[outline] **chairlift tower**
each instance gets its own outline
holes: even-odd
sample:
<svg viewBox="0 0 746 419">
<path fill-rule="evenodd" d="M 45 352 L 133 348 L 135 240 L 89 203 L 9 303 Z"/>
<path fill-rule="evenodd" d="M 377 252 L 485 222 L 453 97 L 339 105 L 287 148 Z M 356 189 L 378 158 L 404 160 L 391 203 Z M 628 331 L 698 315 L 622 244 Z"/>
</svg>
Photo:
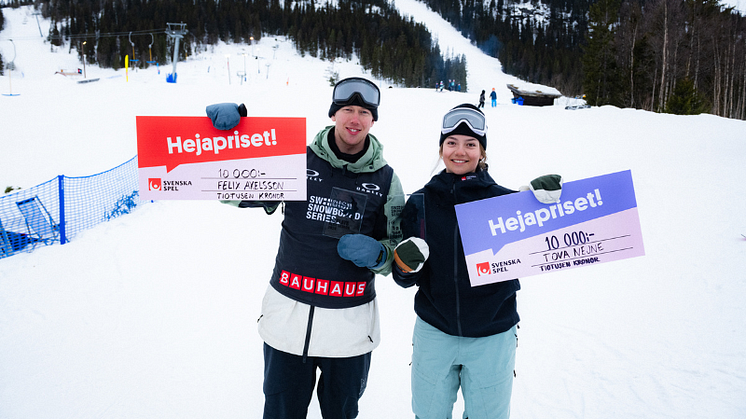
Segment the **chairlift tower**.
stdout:
<svg viewBox="0 0 746 419">
<path fill-rule="evenodd" d="M 37 24 L 39 31 L 40 35 L 43 39 L 44 35 L 42 33 L 41 26 L 40 28 L 39 15 L 42 13 L 38 11 L 36 11 L 32 13 L 36 18 Z"/>
<path fill-rule="evenodd" d="M 240 53 L 243 57 L 244 68 L 243 72 L 239 71 L 237 73 L 240 79 L 242 84 L 247 81 L 246 61 L 247 53 L 245 52 Z"/>
<path fill-rule="evenodd" d="M 173 55 L 173 69 L 171 74 L 167 78 L 167 82 L 175 83 L 177 75 L 176 68 L 178 60 L 178 54 L 180 41 L 186 33 L 186 23 L 167 23 L 168 27 L 167 32 L 168 36 L 174 39 L 175 43 Z"/>
<path fill-rule="evenodd" d="M 9 93 L 7 94 L 4 93 L 1 95 L 6 96 L 19 96 L 19 94 L 13 94 L 12 91 L 12 85 L 11 81 L 12 75 L 12 71 L 15 70 L 15 66 L 14 61 L 16 57 L 16 48 L 14 43 L 12 39 L 8 39 L 11 43 L 13 46 L 13 58 L 10 62 L 6 63 L 6 67 L 8 70 L 9 89 Z"/>
</svg>

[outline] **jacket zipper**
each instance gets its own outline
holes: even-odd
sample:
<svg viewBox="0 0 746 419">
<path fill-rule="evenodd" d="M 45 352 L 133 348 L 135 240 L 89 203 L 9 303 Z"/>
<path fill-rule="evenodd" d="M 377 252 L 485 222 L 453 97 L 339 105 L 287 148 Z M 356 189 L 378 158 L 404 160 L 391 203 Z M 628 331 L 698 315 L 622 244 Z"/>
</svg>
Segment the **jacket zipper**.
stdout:
<svg viewBox="0 0 746 419">
<path fill-rule="evenodd" d="M 305 364 L 308 356 L 308 352 L 310 344 L 311 333 L 314 314 L 315 310 L 315 306 L 311 305 L 309 311 L 306 334 L 304 345 L 303 354 L 303 363 Z"/>
<path fill-rule="evenodd" d="M 458 253 L 457 251 L 459 238 L 458 223 L 454 223 L 453 263 L 454 270 L 453 274 L 455 291 L 456 315 L 456 320 L 458 336 L 463 336 L 461 324 L 460 307 L 460 299 L 458 279 Z M 457 202 L 456 197 L 456 185 L 454 181 L 451 191 L 454 199 L 454 203 Z"/>
</svg>

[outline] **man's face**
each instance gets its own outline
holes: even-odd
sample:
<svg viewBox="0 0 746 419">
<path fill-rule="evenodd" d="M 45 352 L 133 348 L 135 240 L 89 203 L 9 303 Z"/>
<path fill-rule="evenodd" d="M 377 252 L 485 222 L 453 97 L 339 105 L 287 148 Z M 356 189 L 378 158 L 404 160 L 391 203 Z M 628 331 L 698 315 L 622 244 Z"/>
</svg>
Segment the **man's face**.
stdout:
<svg viewBox="0 0 746 419">
<path fill-rule="evenodd" d="M 341 108 L 331 118 L 335 123 L 335 140 L 337 145 L 341 152 L 348 154 L 355 154 L 361 151 L 365 144 L 365 140 L 374 122 L 371 111 L 363 107 L 355 105 L 350 105 Z"/>
</svg>

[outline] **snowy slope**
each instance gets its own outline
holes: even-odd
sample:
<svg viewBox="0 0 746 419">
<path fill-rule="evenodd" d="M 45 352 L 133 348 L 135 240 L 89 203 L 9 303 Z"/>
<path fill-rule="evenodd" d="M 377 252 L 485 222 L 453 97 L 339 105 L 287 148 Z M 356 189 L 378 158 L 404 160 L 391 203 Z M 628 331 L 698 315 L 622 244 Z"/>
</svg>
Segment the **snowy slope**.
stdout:
<svg viewBox="0 0 746 419">
<path fill-rule="evenodd" d="M 746 195 L 740 191 L 746 171 L 746 123 L 707 115 L 677 116 L 606 107 L 566 112 L 562 106 L 535 108 L 510 105 L 505 94 L 496 108 L 487 107 L 490 172 L 499 183 L 514 189 L 540 174 L 555 172 L 570 180 L 632 169 L 646 250 L 644 257 L 523 279 L 519 299 L 521 322 L 512 418 L 746 418 L 746 334 L 744 324 L 746 240 Z M 260 418 L 263 399 L 261 343 L 255 327 L 261 301 L 273 264 L 281 218 L 207 202 L 159 201 L 83 233 L 66 246 L 54 246 L 0 260 L 0 418 Z M 330 121 L 326 116 L 332 93 L 325 73 L 332 68 L 342 77 L 365 74 L 354 61 L 329 63 L 298 55 L 283 38 L 265 37 L 255 49 L 262 59 L 248 62 L 250 77 L 241 85 L 234 72 L 242 70 L 244 45 L 219 45 L 178 65 L 178 84 L 165 84 L 165 70 L 116 71 L 87 66 L 87 76 L 101 79 L 85 85 L 53 72 L 81 66 L 66 47 L 53 52 L 44 42 L 29 8 L 5 9 L 6 28 L 0 35 L 4 58 L 17 46 L 16 71 L 0 78 L 0 94 L 11 89 L 20 96 L 0 96 L 0 186 L 30 187 L 60 174 L 75 176 L 93 174 L 122 163 L 136 154 L 135 115 L 204 115 L 204 106 L 218 102 L 244 102 L 255 116 L 305 116 L 309 137 Z M 467 55 L 472 93 L 435 93 L 430 89 L 383 88 L 379 119 L 371 131 L 384 142 L 386 158 L 398 173 L 407 193 L 419 188 L 437 168 L 438 123 L 444 111 L 459 103 L 476 101 L 479 86 L 500 87 L 514 79 L 501 73 L 498 61 L 480 54 L 440 19 L 412 0 L 397 1 L 398 8 L 426 23 L 441 43 Z M 383 343 L 374 353 L 369 386 L 361 402 L 360 418 L 411 417 L 409 394 L 413 291 L 399 288 L 387 277 L 378 277 Z M 321 418 L 314 403 L 308 418 Z M 453 416 L 461 414 L 459 401 Z"/>
<path fill-rule="evenodd" d="M 559 94 L 560 92 L 551 87 L 533 84 L 503 73 L 501 64 L 498 60 L 485 54 L 457 31 L 450 23 L 442 19 L 425 4 L 416 0 L 397 0 L 395 3 L 401 14 L 407 16 L 411 16 L 416 22 L 423 23 L 433 35 L 434 41 L 438 42 L 442 54 L 447 57 L 464 55 L 467 63 L 468 84 L 474 104 L 478 102 L 479 93 L 484 89 L 487 95 L 495 88 L 498 98 L 498 103 L 508 104 L 513 96 L 506 86 L 511 83 L 525 89 L 537 88 L 545 92 Z"/>
</svg>

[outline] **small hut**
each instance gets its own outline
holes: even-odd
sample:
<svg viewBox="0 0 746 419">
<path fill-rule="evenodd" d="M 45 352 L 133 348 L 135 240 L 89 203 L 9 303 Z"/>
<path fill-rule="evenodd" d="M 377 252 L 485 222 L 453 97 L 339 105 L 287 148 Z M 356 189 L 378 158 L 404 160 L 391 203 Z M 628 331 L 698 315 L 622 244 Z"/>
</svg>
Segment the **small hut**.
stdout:
<svg viewBox="0 0 746 419">
<path fill-rule="evenodd" d="M 562 96 L 560 92 L 555 89 L 549 88 L 545 88 L 541 86 L 536 86 L 539 88 L 529 87 L 531 88 L 525 87 L 521 88 L 509 83 L 507 86 L 514 96 L 513 102 L 523 104 L 521 105 L 536 106 L 550 106 L 554 104 L 554 100 Z M 543 90 L 539 90 L 540 87 Z"/>
</svg>

